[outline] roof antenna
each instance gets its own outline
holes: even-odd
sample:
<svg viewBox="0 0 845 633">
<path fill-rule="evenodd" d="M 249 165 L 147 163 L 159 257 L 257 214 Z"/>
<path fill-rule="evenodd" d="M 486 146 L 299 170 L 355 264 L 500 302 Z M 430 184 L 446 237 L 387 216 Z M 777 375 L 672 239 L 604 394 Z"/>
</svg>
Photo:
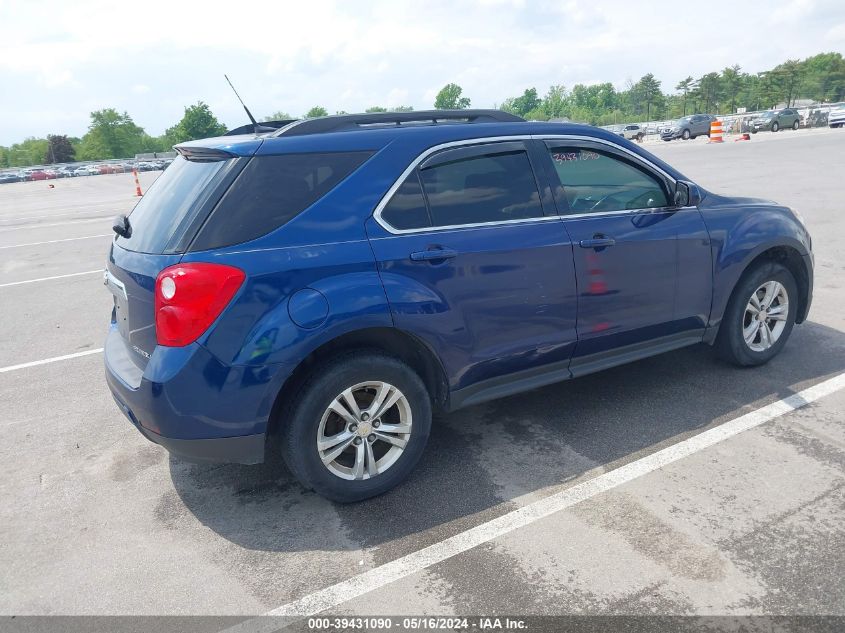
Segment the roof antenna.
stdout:
<svg viewBox="0 0 845 633">
<path fill-rule="evenodd" d="M 274 128 L 263 126 L 258 123 L 250 111 L 244 103 L 226 74 L 224 74 L 224 77 L 229 84 L 245 111 L 247 115 L 254 127 L 254 132 L 257 134 L 265 132 L 272 132 L 277 130 Z"/>
</svg>

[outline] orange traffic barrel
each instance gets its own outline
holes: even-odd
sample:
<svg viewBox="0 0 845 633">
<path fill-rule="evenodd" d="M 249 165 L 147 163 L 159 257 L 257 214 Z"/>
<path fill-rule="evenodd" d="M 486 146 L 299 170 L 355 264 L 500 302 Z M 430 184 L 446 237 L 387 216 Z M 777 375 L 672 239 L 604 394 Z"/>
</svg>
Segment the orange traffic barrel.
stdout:
<svg viewBox="0 0 845 633">
<path fill-rule="evenodd" d="M 716 120 L 711 122 L 710 137 L 709 143 L 723 143 L 722 130 L 722 121 Z"/>
</svg>

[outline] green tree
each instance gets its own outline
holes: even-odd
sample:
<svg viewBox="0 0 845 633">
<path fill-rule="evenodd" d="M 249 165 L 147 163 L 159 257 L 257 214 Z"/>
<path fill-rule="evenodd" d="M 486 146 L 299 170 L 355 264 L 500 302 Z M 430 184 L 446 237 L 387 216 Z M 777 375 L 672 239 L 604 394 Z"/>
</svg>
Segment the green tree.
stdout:
<svg viewBox="0 0 845 633">
<path fill-rule="evenodd" d="M 63 163 L 72 162 L 75 157 L 75 150 L 71 142 L 66 135 L 47 135 L 48 146 L 44 158 L 44 162 L 48 164 L 57 163 Z"/>
<path fill-rule="evenodd" d="M 711 72 L 702 76 L 698 81 L 698 90 L 700 94 L 701 104 L 705 112 L 711 112 L 718 108 L 718 98 L 721 88 L 720 75 L 715 72 Z"/>
<path fill-rule="evenodd" d="M 11 145 L 8 149 L 8 165 L 14 167 L 21 167 L 25 166 L 43 164 L 48 145 L 47 139 L 30 137 L 21 142 Z"/>
<path fill-rule="evenodd" d="M 525 90 L 521 96 L 515 98 L 507 99 L 505 103 L 507 111 L 511 112 L 520 116 L 525 117 L 530 113 L 537 114 L 542 104 L 542 102 L 538 95 L 536 88 L 531 88 Z"/>
<path fill-rule="evenodd" d="M 137 126 L 129 115 L 125 111 L 122 115 L 112 108 L 108 108 L 90 113 L 91 120 L 88 133 L 84 136 L 80 144 L 79 158 L 87 160 L 94 160 L 114 158 L 124 158 L 133 156 L 141 150 L 145 134 L 143 128 Z"/>
<path fill-rule="evenodd" d="M 651 72 L 642 77 L 636 85 L 636 88 L 640 96 L 645 103 L 646 107 L 646 119 L 650 119 L 651 115 L 651 105 L 663 95 L 660 90 L 661 82 L 655 78 Z"/>
<path fill-rule="evenodd" d="M 275 121 L 292 120 L 296 118 L 292 117 L 289 113 L 282 111 L 277 111 L 272 114 L 267 116 L 262 119 L 264 121 Z"/>
<path fill-rule="evenodd" d="M 314 106 L 305 113 L 304 118 L 308 119 L 313 118 L 328 116 L 328 112 L 325 107 L 319 106 Z"/>
<path fill-rule="evenodd" d="M 675 86 L 675 90 L 681 91 L 683 95 L 683 112 L 682 116 L 686 116 L 687 98 L 688 94 L 692 88 L 695 82 L 692 76 L 688 76 L 688 77 L 681 81 Z"/>
<path fill-rule="evenodd" d="M 730 104 L 730 113 L 736 112 L 736 101 L 743 82 L 743 76 L 740 72 L 741 67 L 737 64 L 723 69 L 721 79 L 721 84 L 724 96 Z"/>
<path fill-rule="evenodd" d="M 366 109 L 364 113 L 384 113 L 388 112 L 388 109 L 384 107 L 380 106 L 373 106 Z"/>
<path fill-rule="evenodd" d="M 390 108 L 390 111 L 395 112 L 410 112 L 414 111 L 414 110 L 413 106 L 407 105 L 409 106 L 399 105 L 401 106 L 396 106 L 392 108 Z"/>
<path fill-rule="evenodd" d="M 468 97 L 462 97 L 462 88 L 458 85 L 454 83 L 449 83 L 440 90 L 436 96 L 434 106 L 437 109 L 465 109 L 470 107 L 471 101 Z"/>
<path fill-rule="evenodd" d="M 841 53 L 832 52 L 819 54 L 808 58 L 802 62 L 804 69 L 804 80 L 802 84 L 802 88 L 806 97 L 821 101 L 835 102 L 845 100 L 845 59 Z"/>
<path fill-rule="evenodd" d="M 226 127 L 220 123 L 211 111 L 208 105 L 200 100 L 198 103 L 185 108 L 183 118 L 174 126 L 166 130 L 165 135 L 172 145 L 190 140 L 220 136 L 226 133 Z"/>
<path fill-rule="evenodd" d="M 771 70 L 769 75 L 777 89 L 779 93 L 779 100 L 782 99 L 785 103 L 787 107 L 791 106 L 794 100 L 797 96 L 801 86 L 805 68 L 800 61 L 796 59 L 790 59 Z"/>
<path fill-rule="evenodd" d="M 550 87 L 542 102 L 542 110 L 548 118 L 561 118 L 567 116 L 569 107 L 568 100 L 568 96 L 565 88 L 561 83 Z"/>
</svg>

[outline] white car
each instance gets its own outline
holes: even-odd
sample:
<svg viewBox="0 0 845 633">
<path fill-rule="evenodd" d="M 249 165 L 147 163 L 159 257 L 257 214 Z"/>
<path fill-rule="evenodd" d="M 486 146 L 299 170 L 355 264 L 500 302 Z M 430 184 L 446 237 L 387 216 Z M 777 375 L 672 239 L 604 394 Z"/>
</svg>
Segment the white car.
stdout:
<svg viewBox="0 0 845 633">
<path fill-rule="evenodd" d="M 845 126 L 845 106 L 840 106 L 833 109 L 829 112 L 828 119 L 828 124 L 830 128 L 833 128 Z"/>
<path fill-rule="evenodd" d="M 625 138 L 631 140 L 636 140 L 641 141 L 646 134 L 646 130 L 639 125 L 635 124 L 628 124 L 624 128 L 619 134 Z"/>
<path fill-rule="evenodd" d="M 73 170 L 74 177 L 75 176 L 87 176 L 91 175 L 91 173 L 88 168 L 87 166 L 82 166 Z"/>
</svg>

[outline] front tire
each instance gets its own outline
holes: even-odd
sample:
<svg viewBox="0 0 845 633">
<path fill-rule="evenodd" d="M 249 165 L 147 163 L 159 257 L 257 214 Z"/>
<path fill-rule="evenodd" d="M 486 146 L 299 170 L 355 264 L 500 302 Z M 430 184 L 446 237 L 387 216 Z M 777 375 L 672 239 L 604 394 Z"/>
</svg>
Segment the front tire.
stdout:
<svg viewBox="0 0 845 633">
<path fill-rule="evenodd" d="M 798 299 L 797 283 L 791 272 L 781 264 L 774 262 L 763 262 L 745 273 L 736 286 L 724 314 L 715 346 L 718 354 L 722 359 L 739 366 L 754 366 L 766 363 L 779 353 L 790 336 L 796 318 Z"/>
<path fill-rule="evenodd" d="M 691 135 L 689 130 L 688 129 L 684 129 L 682 133 L 682 139 L 685 140 L 689 140 Z"/>
<path fill-rule="evenodd" d="M 778 131 L 779 129 L 779 124 L 776 122 L 774 122 L 771 127 L 771 130 L 773 133 Z"/>
<path fill-rule="evenodd" d="M 377 351 L 360 351 L 344 354 L 318 368 L 297 392 L 298 397 L 282 418 L 281 441 L 282 457 L 296 478 L 306 487 L 331 500 L 343 503 L 355 502 L 384 493 L 402 482 L 415 467 L 427 442 L 431 424 L 431 401 L 423 381 L 409 366 L 397 359 Z"/>
</svg>

